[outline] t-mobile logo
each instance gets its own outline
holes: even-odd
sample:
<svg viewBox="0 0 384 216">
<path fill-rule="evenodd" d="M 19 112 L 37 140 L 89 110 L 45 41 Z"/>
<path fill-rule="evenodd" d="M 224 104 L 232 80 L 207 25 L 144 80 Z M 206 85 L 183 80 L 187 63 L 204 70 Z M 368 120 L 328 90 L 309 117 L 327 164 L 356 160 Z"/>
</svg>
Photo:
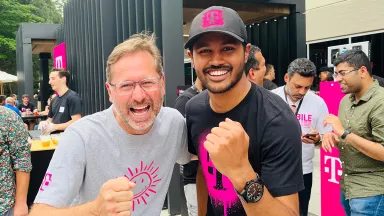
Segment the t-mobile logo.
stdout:
<svg viewBox="0 0 384 216">
<path fill-rule="evenodd" d="M 59 56 L 55 58 L 55 67 L 58 68 L 63 68 L 63 65 L 62 56 Z"/>
<path fill-rule="evenodd" d="M 342 165 L 340 159 L 336 157 L 326 156 L 325 155 L 324 162 L 325 166 L 324 167 L 324 171 L 325 173 L 329 173 L 331 174 L 329 179 L 327 180 L 330 182 L 334 183 L 339 184 L 339 182 L 336 178 L 336 176 L 341 176 L 342 174 Z M 330 159 L 330 167 L 326 166 L 329 159 Z M 338 164 L 340 168 L 341 169 L 337 169 L 337 165 L 335 164 Z"/>
<path fill-rule="evenodd" d="M 44 187 L 50 186 L 49 185 L 52 180 L 52 174 L 48 173 L 46 173 L 46 176 L 45 174 L 44 179 L 41 185 L 39 190 L 44 191 L 44 190 L 43 186 Z"/>
</svg>

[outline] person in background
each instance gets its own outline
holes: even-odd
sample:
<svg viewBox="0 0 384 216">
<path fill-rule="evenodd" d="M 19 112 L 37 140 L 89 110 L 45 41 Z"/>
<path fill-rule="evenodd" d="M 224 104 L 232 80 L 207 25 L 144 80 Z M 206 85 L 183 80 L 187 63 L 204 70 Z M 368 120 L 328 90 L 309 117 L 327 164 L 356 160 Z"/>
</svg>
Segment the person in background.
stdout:
<svg viewBox="0 0 384 216">
<path fill-rule="evenodd" d="M 29 185 L 30 173 L 32 169 L 30 150 L 30 146 L 28 142 L 28 133 L 21 118 L 13 111 L 4 107 L 0 107 L 0 124 L 2 129 L 0 131 L 0 211 L 0 215 L 5 216 L 28 216 L 27 195 Z"/>
<path fill-rule="evenodd" d="M 54 97 L 55 99 L 56 95 L 57 94 L 53 94 L 48 98 L 47 103 L 47 105 L 44 110 L 44 111 L 38 113 L 41 115 L 48 115 L 49 113 L 51 103 Z"/>
<path fill-rule="evenodd" d="M 324 127 L 323 122 L 329 113 L 327 106 L 323 99 L 315 94 L 311 91 L 309 91 L 317 74 L 315 65 L 309 60 L 302 57 L 291 62 L 288 67 L 286 75 L 284 77 L 286 85 L 273 90 L 271 91 L 281 97 L 289 106 L 295 114 L 300 124 L 301 128 L 302 154 L 303 177 L 305 189 L 299 192 L 299 203 L 301 216 L 308 216 L 308 208 L 311 194 L 313 175 L 313 160 L 315 153 L 315 146 L 321 144 L 321 135 L 331 131 L 330 127 Z"/>
<path fill-rule="evenodd" d="M 334 81 L 333 77 L 333 73 L 331 69 L 328 67 L 321 67 L 319 71 L 321 72 L 319 74 L 320 82 L 330 81 Z"/>
<path fill-rule="evenodd" d="M 197 156 L 194 161 L 193 159 L 190 163 L 183 165 L 182 170 L 183 168 L 183 175 L 184 191 L 187 203 L 188 213 L 189 216 L 197 216 L 198 214 L 197 198 L 196 185 L 196 177 L 198 165 Z M 185 108 L 186 104 L 190 99 L 198 94 L 203 90 L 203 86 L 199 78 L 196 78 L 194 85 L 189 88 L 182 93 L 176 100 L 175 104 L 175 108 L 185 117 Z"/>
<path fill-rule="evenodd" d="M 324 124 L 328 124 L 332 127 L 333 131 L 324 135 L 322 145 L 325 151 L 331 152 L 333 147 L 337 147 L 340 152 L 340 159 L 343 170 L 340 183 L 341 195 L 340 200 L 347 216 L 363 215 L 368 216 L 378 216 L 384 215 L 384 107 L 384 89 L 380 87 L 378 81 L 373 79 L 371 65 L 367 56 L 363 51 L 357 50 L 348 50 L 339 56 L 334 60 L 335 70 L 334 77 L 336 81 L 340 83 L 341 91 L 346 95 L 341 101 L 339 106 L 338 117 L 334 115 L 330 115 L 324 120 Z"/>
<path fill-rule="evenodd" d="M 4 106 L 6 102 L 5 103 L 6 96 L 4 95 L 0 95 L 0 106 Z"/>
<path fill-rule="evenodd" d="M 19 105 L 18 96 L 16 94 L 12 94 L 11 96 L 15 101 L 15 106 L 17 107 Z"/>
<path fill-rule="evenodd" d="M 266 71 L 263 82 L 263 86 L 265 89 L 272 90 L 277 88 L 278 86 L 272 81 L 275 80 L 275 72 L 274 65 L 270 64 L 267 64 L 266 69 Z"/>
<path fill-rule="evenodd" d="M 68 88 L 69 83 L 71 75 L 67 69 L 54 68 L 50 74 L 50 79 L 49 83 L 54 91 L 58 92 L 58 96 L 52 99 L 48 115 L 48 120 L 40 122 L 39 127 L 42 131 L 43 134 L 58 133 L 62 132 L 69 126 L 82 117 L 82 103 L 80 98 L 78 94 L 72 90 Z"/>
<path fill-rule="evenodd" d="M 33 113 L 33 112 L 37 111 L 34 104 L 30 102 L 30 98 L 28 94 L 24 94 L 23 96 L 22 94 L 22 103 L 19 104 L 18 108 L 21 112 L 22 116 L 27 115 L 32 115 Z M 25 122 L 28 126 L 29 130 L 34 130 L 35 124 L 36 124 L 36 120 L 26 120 Z"/>
<path fill-rule="evenodd" d="M 379 85 L 382 87 L 384 87 L 384 78 L 381 77 L 376 75 L 372 75 L 373 78 L 378 81 Z"/>
<path fill-rule="evenodd" d="M 251 46 L 247 61 L 245 64 L 245 72 L 248 79 L 249 80 L 254 83 L 260 86 L 263 86 L 263 80 L 266 72 L 265 61 L 260 48 L 256 46 L 252 45 Z"/>
<path fill-rule="evenodd" d="M 15 100 L 11 97 L 7 97 L 5 101 L 7 103 L 3 106 L 10 109 L 14 111 L 20 116 L 21 116 L 20 110 L 15 106 Z"/>
</svg>

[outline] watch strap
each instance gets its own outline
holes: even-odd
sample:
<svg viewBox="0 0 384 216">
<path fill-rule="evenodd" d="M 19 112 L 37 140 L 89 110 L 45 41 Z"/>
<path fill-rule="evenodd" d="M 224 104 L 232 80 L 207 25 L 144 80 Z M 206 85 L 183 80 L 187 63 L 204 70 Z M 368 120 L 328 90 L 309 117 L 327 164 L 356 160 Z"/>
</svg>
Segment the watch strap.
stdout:
<svg viewBox="0 0 384 216">
<path fill-rule="evenodd" d="M 346 129 L 340 138 L 344 140 L 347 136 L 347 134 L 348 136 L 351 132 L 347 130 Z"/>
</svg>

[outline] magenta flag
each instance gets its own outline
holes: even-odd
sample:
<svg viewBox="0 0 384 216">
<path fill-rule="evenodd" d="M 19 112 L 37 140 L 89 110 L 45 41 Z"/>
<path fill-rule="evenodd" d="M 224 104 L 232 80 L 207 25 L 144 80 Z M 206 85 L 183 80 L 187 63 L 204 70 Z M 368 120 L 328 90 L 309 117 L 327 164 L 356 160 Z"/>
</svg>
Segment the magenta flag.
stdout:
<svg viewBox="0 0 384 216">
<path fill-rule="evenodd" d="M 340 178 L 342 174 L 342 167 L 341 162 L 339 158 L 339 152 L 337 148 L 333 148 L 331 153 L 329 152 L 325 152 L 321 147 L 320 158 L 321 186 L 321 216 L 345 216 L 344 210 L 340 202 Z M 338 115 L 339 105 L 341 100 L 345 95 L 341 91 L 339 83 L 335 82 L 320 82 L 320 97 L 322 97 L 327 105 L 330 114 Z"/>
<path fill-rule="evenodd" d="M 63 42 L 55 47 L 53 51 L 53 59 L 54 67 L 57 68 L 62 68 L 66 69 L 67 68 L 66 59 L 66 46 L 65 42 Z"/>
</svg>

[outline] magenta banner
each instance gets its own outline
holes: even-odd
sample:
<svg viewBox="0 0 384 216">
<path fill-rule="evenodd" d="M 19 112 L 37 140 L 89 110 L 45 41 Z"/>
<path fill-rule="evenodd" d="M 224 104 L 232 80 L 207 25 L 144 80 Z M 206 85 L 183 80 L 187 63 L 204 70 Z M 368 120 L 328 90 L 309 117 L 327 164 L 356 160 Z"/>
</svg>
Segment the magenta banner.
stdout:
<svg viewBox="0 0 384 216">
<path fill-rule="evenodd" d="M 53 51 L 53 59 L 54 67 L 57 68 L 67 68 L 66 59 L 66 46 L 65 42 L 63 42 L 55 47 Z"/>
<path fill-rule="evenodd" d="M 325 152 L 322 148 L 320 151 L 320 161 L 321 183 L 321 216 L 345 216 L 345 213 L 340 203 L 340 178 L 342 174 L 342 167 L 341 162 L 339 158 L 339 152 L 337 148 L 333 148 L 331 153 L 329 152 Z M 320 82 L 320 95 L 324 100 L 329 110 L 330 114 L 338 115 L 339 105 L 341 100 L 345 95 L 341 91 L 339 83 L 335 82 Z"/>
</svg>

